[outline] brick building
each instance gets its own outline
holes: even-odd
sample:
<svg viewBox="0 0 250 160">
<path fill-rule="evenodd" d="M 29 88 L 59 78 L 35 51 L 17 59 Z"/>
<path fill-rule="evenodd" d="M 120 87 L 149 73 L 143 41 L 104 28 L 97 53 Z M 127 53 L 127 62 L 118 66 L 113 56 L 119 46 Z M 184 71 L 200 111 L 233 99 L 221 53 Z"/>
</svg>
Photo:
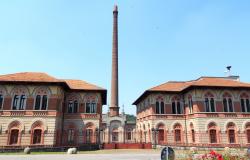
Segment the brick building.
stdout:
<svg viewBox="0 0 250 160">
<path fill-rule="evenodd" d="M 0 76 L 0 146 L 8 147 L 27 146 L 63 146 L 89 144 L 98 142 L 99 127 L 101 123 L 102 110 L 102 106 L 106 104 L 106 97 L 107 91 L 99 87 L 80 80 L 66 80 L 58 79 L 43 73 L 24 72 L 24 73 L 9 74 Z"/>
<path fill-rule="evenodd" d="M 137 133 L 137 139 L 141 142 L 151 142 L 154 144 L 158 144 L 184 146 L 212 146 L 217 147 L 232 146 L 237 147 L 244 146 L 248 146 L 250 142 L 250 83 L 244 83 L 239 81 L 239 77 L 235 76 L 230 76 L 228 77 L 202 77 L 196 80 L 181 82 L 171 81 L 145 91 L 134 103 L 137 109 L 137 121 L 136 125 Z"/>
</svg>

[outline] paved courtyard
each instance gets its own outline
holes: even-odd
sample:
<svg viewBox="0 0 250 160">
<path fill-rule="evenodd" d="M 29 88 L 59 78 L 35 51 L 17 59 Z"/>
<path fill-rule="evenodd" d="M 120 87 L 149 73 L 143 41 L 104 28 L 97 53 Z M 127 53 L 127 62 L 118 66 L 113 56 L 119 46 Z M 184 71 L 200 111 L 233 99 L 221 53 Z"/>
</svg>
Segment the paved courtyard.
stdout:
<svg viewBox="0 0 250 160">
<path fill-rule="evenodd" d="M 25 155 L 21 153 L 17 154 L 0 154 L 0 160 L 84 160 L 82 159 L 89 160 L 160 160 L 160 150 L 100 150 L 98 151 L 94 151 L 80 152 L 79 154 L 73 155 L 68 155 L 65 153 L 33 153 L 30 155 Z"/>
<path fill-rule="evenodd" d="M 149 153 L 151 154 L 144 153 L 146 154 L 80 154 L 74 155 L 58 154 L 54 154 L 36 155 L 0 155 L 0 160 L 84 160 L 82 159 L 89 160 L 160 160 L 160 156 L 159 154 L 155 154 Z"/>
</svg>

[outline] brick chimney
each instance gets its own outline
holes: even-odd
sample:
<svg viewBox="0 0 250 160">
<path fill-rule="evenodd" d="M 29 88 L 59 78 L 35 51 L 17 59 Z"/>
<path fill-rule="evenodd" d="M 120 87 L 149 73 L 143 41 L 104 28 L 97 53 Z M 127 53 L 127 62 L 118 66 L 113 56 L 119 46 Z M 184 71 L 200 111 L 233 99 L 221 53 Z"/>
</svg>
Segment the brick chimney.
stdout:
<svg viewBox="0 0 250 160">
<path fill-rule="evenodd" d="M 119 112 L 118 89 L 118 7 L 119 6 L 115 5 L 113 11 L 113 35 L 112 52 L 112 65 L 111 90 L 111 97 L 110 112 L 110 116 L 119 116 Z"/>
</svg>

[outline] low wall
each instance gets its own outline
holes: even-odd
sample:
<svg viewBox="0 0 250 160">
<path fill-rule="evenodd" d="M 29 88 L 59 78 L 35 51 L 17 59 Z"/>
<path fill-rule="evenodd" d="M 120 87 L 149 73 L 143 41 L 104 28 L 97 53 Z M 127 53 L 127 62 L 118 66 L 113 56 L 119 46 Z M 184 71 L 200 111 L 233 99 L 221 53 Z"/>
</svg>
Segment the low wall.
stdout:
<svg viewBox="0 0 250 160">
<path fill-rule="evenodd" d="M 152 144 L 150 143 L 104 143 L 103 145 L 103 149 L 152 149 Z"/>
<path fill-rule="evenodd" d="M 76 147 L 79 150 L 77 151 L 82 151 L 99 150 L 100 148 L 101 147 L 97 144 L 81 144 L 83 145 L 75 146 L 59 146 L 61 147 L 53 146 L 2 146 L 0 149 L 0 153 L 13 152 L 23 152 L 25 147 L 27 147 L 31 148 L 31 151 L 36 152 L 63 152 L 67 151 L 68 148 Z"/>
</svg>

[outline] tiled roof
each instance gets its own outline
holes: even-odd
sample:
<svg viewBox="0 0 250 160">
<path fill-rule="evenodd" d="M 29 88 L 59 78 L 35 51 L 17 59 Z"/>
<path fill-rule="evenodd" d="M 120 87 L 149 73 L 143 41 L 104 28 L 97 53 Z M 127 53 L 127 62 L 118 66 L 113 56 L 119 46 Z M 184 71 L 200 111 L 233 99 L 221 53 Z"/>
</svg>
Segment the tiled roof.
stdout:
<svg viewBox="0 0 250 160">
<path fill-rule="evenodd" d="M 86 82 L 81 80 L 63 80 L 66 82 L 70 89 L 74 89 L 79 90 L 79 89 L 92 90 L 106 90 L 102 88 L 92 84 Z"/>
<path fill-rule="evenodd" d="M 238 87 L 250 87 L 250 83 L 244 83 L 237 80 L 231 79 L 224 77 L 202 77 L 198 79 L 197 80 L 181 82 L 175 82 L 171 81 L 155 87 L 154 87 L 148 90 L 151 91 L 171 91 L 178 92 L 183 90 L 187 88 L 192 86 L 217 87 L 233 87 L 231 88 Z"/>
<path fill-rule="evenodd" d="M 86 82 L 81 80 L 64 80 L 55 78 L 45 73 L 37 72 L 22 72 L 20 73 L 8 74 L 4 75 L 0 75 L 0 82 L 31 82 L 36 83 L 34 82 L 40 83 L 59 83 L 66 84 L 70 89 L 75 90 L 106 90 L 102 88 L 92 84 Z"/>
<path fill-rule="evenodd" d="M 219 87 L 238 88 L 250 88 L 250 83 L 247 83 L 241 82 L 231 77 L 202 77 L 196 80 L 188 81 L 177 82 L 179 81 L 170 81 L 168 82 L 152 88 L 148 90 L 147 90 L 132 104 L 137 104 L 142 98 L 150 92 L 180 92 L 191 87 Z"/>
<path fill-rule="evenodd" d="M 0 75 L 0 81 L 5 82 L 9 81 L 16 82 L 62 82 L 62 81 L 51 76 L 45 73 L 37 72 L 19 72 L 21 73 L 8 74 L 4 75 Z"/>
</svg>

